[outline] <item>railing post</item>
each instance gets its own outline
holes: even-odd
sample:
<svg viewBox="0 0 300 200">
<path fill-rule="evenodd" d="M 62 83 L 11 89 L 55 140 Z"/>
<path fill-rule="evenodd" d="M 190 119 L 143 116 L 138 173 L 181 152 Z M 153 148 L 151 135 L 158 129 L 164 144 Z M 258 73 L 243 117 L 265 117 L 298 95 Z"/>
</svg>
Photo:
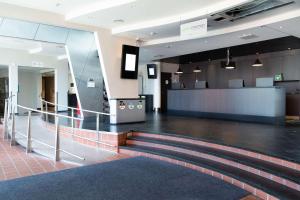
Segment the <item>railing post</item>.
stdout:
<svg viewBox="0 0 300 200">
<path fill-rule="evenodd" d="M 3 133 L 3 137 L 4 139 L 8 139 L 8 132 L 7 127 L 8 113 L 8 101 L 6 98 L 5 102 L 4 115 Z"/>
<path fill-rule="evenodd" d="M 72 119 L 71 123 L 72 127 L 72 133 L 74 136 L 74 110 L 72 107 L 71 111 L 71 115 L 72 117 L 71 121 Z"/>
<path fill-rule="evenodd" d="M 96 121 L 97 119 L 96 124 L 97 138 L 98 143 L 99 141 L 99 127 L 100 115 L 98 112 L 97 114 Z"/>
<path fill-rule="evenodd" d="M 32 148 L 31 133 L 31 111 L 28 111 L 28 120 L 27 135 L 27 143 L 26 152 L 29 153 L 31 152 Z"/>
<path fill-rule="evenodd" d="M 12 97 L 13 99 L 12 93 L 11 91 L 10 97 L 9 101 L 10 99 L 10 111 L 12 114 L 13 105 L 12 107 L 13 101 Z"/>
<path fill-rule="evenodd" d="M 55 112 L 57 115 L 58 111 L 58 92 L 56 92 L 56 96 L 55 105 Z"/>
<path fill-rule="evenodd" d="M 15 132 L 15 106 L 12 111 L 13 112 L 12 115 L 12 120 L 11 135 L 11 146 L 12 146 L 16 145 Z"/>
<path fill-rule="evenodd" d="M 56 117 L 55 121 L 56 125 L 56 129 L 55 142 L 55 161 L 59 161 L 60 159 L 60 145 L 59 130 L 59 117 L 56 116 L 55 119 Z"/>
<path fill-rule="evenodd" d="M 41 111 L 43 112 L 44 110 L 43 106 L 44 108 L 43 103 L 43 99 L 41 97 L 40 101 L 41 105 L 40 103 L 41 107 Z M 40 113 L 42 114 L 42 121 L 44 118 L 44 113 Z"/>
<path fill-rule="evenodd" d="M 45 115 L 46 119 L 47 124 L 48 122 L 48 104 L 49 103 L 45 102 L 46 116 Z"/>
</svg>

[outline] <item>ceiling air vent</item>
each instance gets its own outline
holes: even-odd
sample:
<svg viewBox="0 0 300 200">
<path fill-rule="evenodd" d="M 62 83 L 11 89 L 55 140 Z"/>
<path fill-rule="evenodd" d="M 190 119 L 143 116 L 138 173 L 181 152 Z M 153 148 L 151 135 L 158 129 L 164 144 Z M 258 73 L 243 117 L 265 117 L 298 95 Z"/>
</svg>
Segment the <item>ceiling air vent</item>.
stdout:
<svg viewBox="0 0 300 200">
<path fill-rule="evenodd" d="M 218 21 L 220 18 L 219 22 L 225 20 L 221 18 L 224 18 L 228 20 L 233 21 L 247 17 L 253 15 L 267 11 L 268 11 L 294 3 L 294 1 L 292 0 L 254 0 L 250 2 L 233 8 L 213 15 L 211 16 L 218 17 L 213 20 Z"/>
<path fill-rule="evenodd" d="M 244 34 L 238 37 L 241 39 L 246 40 L 248 40 L 258 38 L 258 36 L 254 34 Z"/>
<path fill-rule="evenodd" d="M 218 22 L 221 21 L 226 20 L 226 18 L 224 17 L 218 17 L 213 20 Z"/>
</svg>

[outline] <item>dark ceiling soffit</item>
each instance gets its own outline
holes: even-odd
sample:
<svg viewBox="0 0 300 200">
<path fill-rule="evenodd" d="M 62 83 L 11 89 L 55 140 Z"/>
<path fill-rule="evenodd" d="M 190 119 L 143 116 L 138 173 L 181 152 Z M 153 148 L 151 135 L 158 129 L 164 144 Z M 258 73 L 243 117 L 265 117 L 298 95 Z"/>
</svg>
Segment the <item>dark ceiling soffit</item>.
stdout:
<svg viewBox="0 0 300 200">
<path fill-rule="evenodd" d="M 238 57 L 250 55 L 254 55 L 257 53 L 263 54 L 264 53 L 268 53 L 287 50 L 288 48 L 295 49 L 300 49 L 300 39 L 296 37 L 292 36 L 287 36 L 289 37 L 285 37 L 269 40 L 258 42 L 230 47 L 231 55 L 234 57 Z M 161 59 L 160 61 L 167 63 L 186 64 L 205 61 L 222 59 L 226 58 L 226 48 L 219 49 L 189 54 L 173 57 Z"/>
</svg>

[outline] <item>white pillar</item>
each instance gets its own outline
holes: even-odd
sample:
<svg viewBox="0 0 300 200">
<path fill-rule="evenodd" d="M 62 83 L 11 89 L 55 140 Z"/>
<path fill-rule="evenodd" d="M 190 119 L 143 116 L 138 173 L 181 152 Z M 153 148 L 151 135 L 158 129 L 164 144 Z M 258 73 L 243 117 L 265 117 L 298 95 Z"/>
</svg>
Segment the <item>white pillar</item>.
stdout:
<svg viewBox="0 0 300 200">
<path fill-rule="evenodd" d="M 56 104 L 67 106 L 68 104 L 68 99 L 69 81 L 69 70 L 67 64 L 66 65 L 62 65 L 56 68 L 55 73 L 55 101 L 57 101 Z M 58 107 L 58 111 L 64 111 L 68 109 L 62 107 Z M 59 95 L 56 97 L 57 93 Z"/>
<path fill-rule="evenodd" d="M 8 72 L 9 78 L 9 95 L 15 95 L 12 98 L 12 102 L 13 106 L 16 106 L 18 102 L 18 83 L 19 85 L 18 78 L 18 67 L 15 63 L 11 63 L 9 66 L 9 74 Z M 17 108 L 15 108 L 15 112 L 17 112 Z"/>
<path fill-rule="evenodd" d="M 154 80 L 154 108 L 155 110 L 159 110 L 161 106 L 161 66 L 160 62 L 158 62 L 154 64 L 158 65 L 157 66 L 157 79 Z"/>
</svg>

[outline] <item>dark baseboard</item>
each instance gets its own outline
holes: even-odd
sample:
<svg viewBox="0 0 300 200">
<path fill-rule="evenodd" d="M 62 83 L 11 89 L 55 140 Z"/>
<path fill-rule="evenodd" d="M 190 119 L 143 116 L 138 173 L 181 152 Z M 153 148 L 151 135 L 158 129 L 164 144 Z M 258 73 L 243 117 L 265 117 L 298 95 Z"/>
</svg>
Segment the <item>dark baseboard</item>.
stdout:
<svg viewBox="0 0 300 200">
<path fill-rule="evenodd" d="M 203 118 L 216 119 L 224 120 L 228 120 L 244 122 L 251 122 L 267 124 L 284 125 L 285 125 L 285 117 L 269 117 L 263 116 L 243 115 L 230 114 L 218 113 L 214 113 L 200 112 L 186 111 L 172 110 L 168 110 L 168 112 L 167 113 L 171 115 L 182 116 L 187 116 Z"/>
</svg>

